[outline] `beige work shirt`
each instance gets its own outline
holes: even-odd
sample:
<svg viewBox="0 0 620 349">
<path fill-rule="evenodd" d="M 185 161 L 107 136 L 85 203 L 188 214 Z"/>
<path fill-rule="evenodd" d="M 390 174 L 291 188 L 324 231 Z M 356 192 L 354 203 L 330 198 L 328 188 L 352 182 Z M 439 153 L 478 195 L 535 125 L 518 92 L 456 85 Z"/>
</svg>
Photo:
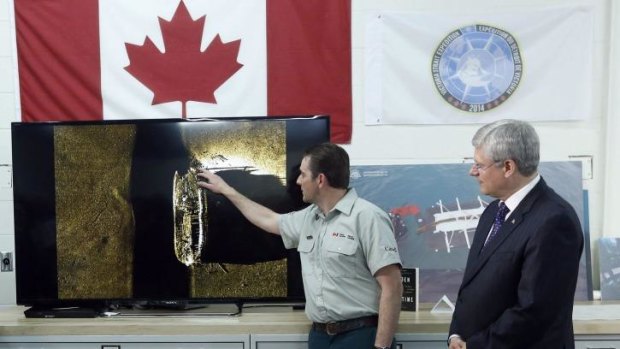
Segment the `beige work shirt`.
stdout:
<svg viewBox="0 0 620 349">
<path fill-rule="evenodd" d="M 338 321 L 376 314 L 379 310 L 379 286 L 373 275 L 381 268 L 393 264 L 402 265 L 390 220 L 387 214 L 377 206 L 359 197 L 354 189 L 349 189 L 346 194 L 327 215 L 323 215 L 317 205 L 311 205 L 302 210 L 282 215 L 279 223 L 280 231 L 284 244 L 288 248 L 297 248 L 300 254 L 306 303 L 305 313 L 311 321 L 324 323 L 332 321 Z"/>
</svg>

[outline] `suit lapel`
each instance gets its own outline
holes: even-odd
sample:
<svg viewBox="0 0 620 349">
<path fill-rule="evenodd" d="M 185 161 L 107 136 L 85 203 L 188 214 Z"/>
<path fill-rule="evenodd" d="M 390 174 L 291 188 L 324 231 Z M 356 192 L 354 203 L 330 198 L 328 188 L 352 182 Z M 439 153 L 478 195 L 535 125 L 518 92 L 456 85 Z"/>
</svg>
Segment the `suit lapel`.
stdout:
<svg viewBox="0 0 620 349">
<path fill-rule="evenodd" d="M 487 209 L 489 211 L 482 215 L 476 230 L 475 236 L 472 245 L 470 253 L 478 257 L 484 245 L 487 236 L 494 222 L 494 218 L 498 210 L 498 206 L 499 200 L 494 200 L 496 201 L 491 202 Z"/>
<path fill-rule="evenodd" d="M 542 177 L 539 182 L 522 201 L 502 226 L 493 240 L 483 249 L 484 242 L 491 228 L 496 213 L 498 209 L 498 200 L 492 202 L 487 209 L 489 214 L 483 214 L 476 231 L 475 238 L 470 251 L 470 255 L 461 288 L 463 288 L 481 269 L 486 264 L 488 260 L 504 243 L 507 238 L 515 231 L 526 216 L 539 196 L 546 190 L 547 186 Z"/>
</svg>

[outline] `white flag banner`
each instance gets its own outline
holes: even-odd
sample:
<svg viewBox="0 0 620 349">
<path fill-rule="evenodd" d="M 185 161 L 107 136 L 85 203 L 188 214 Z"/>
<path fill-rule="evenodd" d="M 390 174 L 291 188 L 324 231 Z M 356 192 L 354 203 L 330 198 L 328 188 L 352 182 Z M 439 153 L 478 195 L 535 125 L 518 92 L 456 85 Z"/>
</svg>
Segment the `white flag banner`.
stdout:
<svg viewBox="0 0 620 349">
<path fill-rule="evenodd" d="M 505 118 L 513 118 L 531 121 L 551 121 L 582 120 L 590 117 L 592 93 L 593 10 L 585 6 L 563 6 L 551 8 L 514 10 L 509 12 L 460 13 L 456 14 L 434 12 L 383 12 L 369 16 L 366 24 L 365 73 L 365 120 L 367 125 L 390 124 L 453 124 L 486 123 Z"/>
</svg>

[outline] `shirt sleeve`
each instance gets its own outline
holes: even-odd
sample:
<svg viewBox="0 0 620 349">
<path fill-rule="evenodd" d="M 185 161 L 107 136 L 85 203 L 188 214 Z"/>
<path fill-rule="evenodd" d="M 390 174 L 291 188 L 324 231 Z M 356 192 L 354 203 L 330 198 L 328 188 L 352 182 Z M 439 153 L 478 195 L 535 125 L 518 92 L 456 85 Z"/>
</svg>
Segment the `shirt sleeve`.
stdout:
<svg viewBox="0 0 620 349">
<path fill-rule="evenodd" d="M 301 236 L 303 229 L 306 224 L 307 218 L 311 215 L 312 205 L 301 210 L 292 212 L 286 214 L 280 215 L 279 225 L 279 229 L 284 245 L 288 249 L 297 248 L 299 244 L 299 237 Z"/>
<path fill-rule="evenodd" d="M 402 264 L 395 239 L 391 221 L 386 213 L 377 208 L 361 214 L 359 218 L 362 223 L 360 226 L 360 237 L 362 240 L 362 247 L 364 251 L 369 269 L 373 276 L 380 269 L 388 265 L 397 264 L 402 267 Z"/>
</svg>

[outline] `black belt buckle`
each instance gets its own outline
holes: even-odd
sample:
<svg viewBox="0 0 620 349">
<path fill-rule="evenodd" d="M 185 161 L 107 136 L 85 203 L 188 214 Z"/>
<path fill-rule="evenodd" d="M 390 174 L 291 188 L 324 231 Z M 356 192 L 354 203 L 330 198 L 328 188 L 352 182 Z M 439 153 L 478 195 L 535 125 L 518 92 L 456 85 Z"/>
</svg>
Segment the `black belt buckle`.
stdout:
<svg viewBox="0 0 620 349">
<path fill-rule="evenodd" d="M 338 334 L 341 332 L 340 329 L 340 324 L 337 322 L 330 322 L 325 324 L 325 331 L 328 335 L 333 336 Z"/>
</svg>

